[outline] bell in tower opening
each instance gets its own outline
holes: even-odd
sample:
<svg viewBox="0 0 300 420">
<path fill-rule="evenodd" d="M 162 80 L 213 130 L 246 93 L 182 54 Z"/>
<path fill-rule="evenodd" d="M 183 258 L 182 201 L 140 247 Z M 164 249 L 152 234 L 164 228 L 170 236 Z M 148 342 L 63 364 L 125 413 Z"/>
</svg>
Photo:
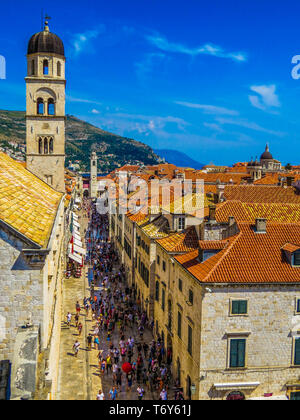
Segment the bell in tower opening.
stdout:
<svg viewBox="0 0 300 420">
<path fill-rule="evenodd" d="M 56 190 L 60 192 L 65 192 L 65 182 L 64 178 L 65 166 L 65 89 L 66 85 L 65 74 L 65 54 L 63 42 L 58 36 L 50 32 L 48 23 L 46 19 L 44 30 L 32 36 L 28 44 L 27 59 L 28 67 L 26 81 L 26 153 L 27 169 L 33 173 Z"/>
</svg>

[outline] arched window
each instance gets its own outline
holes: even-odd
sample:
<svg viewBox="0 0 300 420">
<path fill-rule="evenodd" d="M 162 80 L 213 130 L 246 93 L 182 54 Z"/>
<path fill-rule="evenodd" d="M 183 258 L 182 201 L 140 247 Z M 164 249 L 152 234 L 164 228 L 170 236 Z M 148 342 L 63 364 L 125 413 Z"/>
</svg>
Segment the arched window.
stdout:
<svg viewBox="0 0 300 420">
<path fill-rule="evenodd" d="M 54 143 L 53 138 L 50 138 L 49 143 L 49 154 L 53 154 L 54 148 Z"/>
<path fill-rule="evenodd" d="M 48 140 L 46 137 L 44 140 L 44 154 L 48 154 L 49 153 L 48 144 Z"/>
<path fill-rule="evenodd" d="M 43 63 L 43 75 L 49 75 L 49 64 L 48 60 L 44 60 Z"/>
<path fill-rule="evenodd" d="M 43 115 L 44 113 L 44 102 L 42 98 L 38 98 L 37 103 L 37 114 L 39 115 Z"/>
<path fill-rule="evenodd" d="M 49 99 L 48 102 L 48 115 L 55 115 L 55 106 L 54 101 L 53 99 Z"/>
<path fill-rule="evenodd" d="M 57 64 L 57 76 L 60 77 L 61 77 L 61 64 L 59 61 Z"/>
<path fill-rule="evenodd" d="M 35 75 L 35 60 L 32 60 L 31 63 L 31 75 Z"/>
<path fill-rule="evenodd" d="M 43 146 L 42 138 L 39 138 L 39 154 L 42 154 L 43 150 L 42 152 Z"/>
</svg>

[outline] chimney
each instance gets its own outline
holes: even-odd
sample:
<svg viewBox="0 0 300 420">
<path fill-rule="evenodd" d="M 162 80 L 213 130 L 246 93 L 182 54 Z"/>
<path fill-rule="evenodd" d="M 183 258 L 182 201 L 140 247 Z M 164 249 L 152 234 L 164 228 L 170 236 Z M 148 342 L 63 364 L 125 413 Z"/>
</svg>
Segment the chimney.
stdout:
<svg viewBox="0 0 300 420">
<path fill-rule="evenodd" d="M 229 216 L 228 221 L 229 226 L 231 226 L 235 224 L 235 220 L 234 216 Z"/>
<path fill-rule="evenodd" d="M 261 218 L 259 218 L 255 220 L 255 227 L 256 233 L 266 233 L 266 231 L 267 219 Z"/>
<path fill-rule="evenodd" d="M 215 221 L 216 219 L 215 220 L 216 212 L 216 205 L 209 205 L 209 220 L 211 221 Z"/>
</svg>

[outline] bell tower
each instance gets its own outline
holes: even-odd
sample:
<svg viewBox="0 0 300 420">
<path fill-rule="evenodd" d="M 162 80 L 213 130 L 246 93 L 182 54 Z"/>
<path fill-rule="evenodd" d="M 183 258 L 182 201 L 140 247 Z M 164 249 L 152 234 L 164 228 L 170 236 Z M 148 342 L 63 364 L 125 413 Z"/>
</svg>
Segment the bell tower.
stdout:
<svg viewBox="0 0 300 420">
<path fill-rule="evenodd" d="M 47 19 L 43 31 L 32 36 L 28 44 L 27 61 L 28 67 L 26 80 L 26 155 L 27 169 L 33 173 L 59 192 L 65 192 L 65 89 L 66 85 L 65 74 L 65 56 L 63 43 L 59 37 L 50 32 Z"/>
<path fill-rule="evenodd" d="M 90 186 L 90 197 L 93 198 L 97 198 L 98 191 L 97 178 L 97 156 L 95 152 L 92 152 L 91 159 L 91 167 Z"/>
</svg>

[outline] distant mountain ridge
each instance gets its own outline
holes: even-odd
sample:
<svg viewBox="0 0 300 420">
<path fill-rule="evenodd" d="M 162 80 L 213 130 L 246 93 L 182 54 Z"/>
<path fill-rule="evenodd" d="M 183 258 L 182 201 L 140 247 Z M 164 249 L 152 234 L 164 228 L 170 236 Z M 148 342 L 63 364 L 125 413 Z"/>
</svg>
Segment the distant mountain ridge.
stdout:
<svg viewBox="0 0 300 420">
<path fill-rule="evenodd" d="M 204 164 L 194 160 L 184 153 L 176 150 L 166 149 L 158 149 L 154 150 L 154 152 L 163 159 L 165 159 L 167 163 L 173 164 L 179 167 L 187 167 L 199 170 L 203 168 Z"/>
<path fill-rule="evenodd" d="M 154 165 L 159 163 L 160 159 L 149 146 L 135 140 L 110 133 L 70 115 L 66 115 L 66 164 L 69 160 L 73 162 L 79 161 L 83 170 L 89 171 L 90 167 L 90 156 L 92 151 L 96 151 L 98 158 L 99 168 L 102 172 L 107 173 L 112 171 L 118 167 L 126 164 L 143 165 Z M 13 141 L 21 144 L 25 144 L 26 138 L 26 133 L 25 112 L 19 111 L 0 111 L 0 146 L 2 141 Z"/>
</svg>

